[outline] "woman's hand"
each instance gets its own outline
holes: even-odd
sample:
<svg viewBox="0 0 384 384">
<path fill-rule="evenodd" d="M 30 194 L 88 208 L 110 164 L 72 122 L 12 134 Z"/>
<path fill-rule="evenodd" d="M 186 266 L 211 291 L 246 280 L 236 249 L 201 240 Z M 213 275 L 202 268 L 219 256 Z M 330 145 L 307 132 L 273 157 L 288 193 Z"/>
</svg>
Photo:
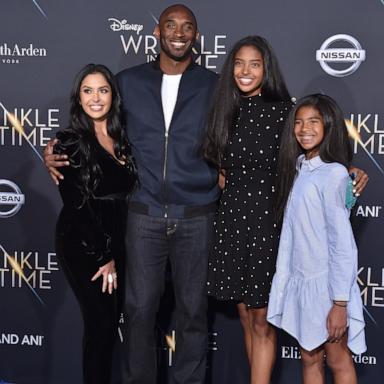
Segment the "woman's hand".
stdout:
<svg viewBox="0 0 384 384">
<path fill-rule="evenodd" d="M 328 315 L 327 320 L 327 328 L 329 335 L 328 342 L 338 342 L 342 337 L 346 331 L 347 327 L 347 302 L 336 302 L 338 303 L 333 305 Z"/>
<path fill-rule="evenodd" d="M 218 185 L 220 189 L 224 189 L 225 185 L 225 169 L 220 169 L 219 174 L 218 181 Z"/>
<path fill-rule="evenodd" d="M 366 172 L 358 168 L 351 166 L 349 169 L 349 174 L 355 173 L 355 177 L 353 182 L 354 188 L 354 193 L 356 197 L 360 196 L 363 191 L 365 188 L 369 180 L 369 178 Z"/>
<path fill-rule="evenodd" d="M 53 146 L 59 141 L 56 139 L 49 141 L 46 146 L 44 150 L 44 162 L 46 167 L 47 167 L 51 177 L 57 186 L 59 183 L 59 179 L 63 179 L 65 177 L 56 169 L 63 166 L 69 166 L 68 156 L 64 154 L 61 155 L 57 154 L 53 154 Z"/>
<path fill-rule="evenodd" d="M 102 290 L 103 293 L 107 291 L 107 289 L 109 294 L 112 294 L 113 290 L 113 289 L 117 289 L 117 277 L 114 260 L 112 260 L 101 267 L 100 267 L 97 273 L 92 277 L 91 281 L 95 281 L 97 279 L 101 276 L 103 277 Z"/>
</svg>

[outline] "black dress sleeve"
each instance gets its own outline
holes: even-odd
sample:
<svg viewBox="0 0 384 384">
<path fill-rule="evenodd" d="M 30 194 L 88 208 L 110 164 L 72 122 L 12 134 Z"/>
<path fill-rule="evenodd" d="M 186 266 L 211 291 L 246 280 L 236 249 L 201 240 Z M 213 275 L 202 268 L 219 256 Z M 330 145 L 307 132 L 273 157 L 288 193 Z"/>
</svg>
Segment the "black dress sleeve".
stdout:
<svg viewBox="0 0 384 384">
<path fill-rule="evenodd" d="M 68 155 L 70 165 L 61 168 L 60 171 L 63 175 L 64 179 L 60 181 L 59 188 L 65 209 L 69 215 L 73 225 L 72 232 L 76 234 L 85 253 L 95 258 L 96 262 L 100 266 L 104 265 L 112 259 L 111 236 L 103 225 L 101 218 L 101 213 L 98 207 L 97 201 L 91 196 L 86 196 L 84 186 L 84 181 L 81 179 L 80 170 L 83 165 L 83 160 L 80 148 L 81 144 L 77 133 L 70 130 L 57 132 L 57 137 L 59 141 L 54 148 L 54 153 Z"/>
</svg>

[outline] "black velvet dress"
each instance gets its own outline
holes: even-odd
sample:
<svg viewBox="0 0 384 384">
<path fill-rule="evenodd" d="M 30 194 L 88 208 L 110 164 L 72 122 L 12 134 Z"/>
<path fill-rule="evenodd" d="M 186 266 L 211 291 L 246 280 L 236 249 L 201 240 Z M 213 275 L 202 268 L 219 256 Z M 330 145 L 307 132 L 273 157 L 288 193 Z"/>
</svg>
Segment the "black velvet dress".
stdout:
<svg viewBox="0 0 384 384">
<path fill-rule="evenodd" d="M 83 361 L 84 383 L 90 384 L 109 383 L 113 346 L 117 330 L 118 314 L 116 291 L 111 295 L 101 292 L 102 276 L 93 283 L 91 279 L 101 266 L 114 259 L 118 275 L 118 283 L 123 287 L 121 263 L 124 257 L 124 231 L 126 219 L 126 200 L 137 184 L 137 176 L 135 166 L 129 153 L 125 154 L 127 160 L 124 165 L 120 163 L 100 145 L 95 136 L 88 138 L 91 154 L 99 169 L 98 183 L 94 189 L 92 197 L 87 197 L 82 186 L 80 171 L 84 165 L 83 150 L 84 142 L 75 131 L 69 129 L 56 134 L 60 142 L 55 146 L 54 153 L 68 154 L 70 166 L 61 168 L 60 172 L 64 175 L 64 180 L 60 181 L 59 189 L 64 204 L 57 223 L 56 232 L 56 249 L 60 264 L 75 294 L 80 306 L 84 322 Z"/>
</svg>

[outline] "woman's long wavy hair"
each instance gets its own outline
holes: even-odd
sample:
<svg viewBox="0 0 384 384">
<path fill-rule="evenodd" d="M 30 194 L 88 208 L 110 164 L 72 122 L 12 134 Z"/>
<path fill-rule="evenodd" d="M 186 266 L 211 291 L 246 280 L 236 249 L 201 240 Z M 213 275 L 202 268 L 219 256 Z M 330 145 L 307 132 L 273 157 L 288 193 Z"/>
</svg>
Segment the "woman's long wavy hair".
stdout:
<svg viewBox="0 0 384 384">
<path fill-rule="evenodd" d="M 301 107 L 311 107 L 317 110 L 322 117 L 324 128 L 324 136 L 319 148 L 319 155 L 322 161 L 327 163 L 336 162 L 341 164 L 348 168 L 352 159 L 352 152 L 343 113 L 335 100 L 328 96 L 320 94 L 315 94 L 304 97 L 299 100 L 291 111 L 287 119 L 282 133 L 278 161 L 278 169 L 276 205 L 277 218 L 281 222 L 296 173 L 296 162 L 299 155 L 305 152 L 298 143 L 296 139 L 294 131 L 296 114 Z"/>
<path fill-rule="evenodd" d="M 112 96 L 112 100 L 111 107 L 106 116 L 107 122 L 107 132 L 114 142 L 114 152 L 117 159 L 122 160 L 126 160 L 127 154 L 130 154 L 130 146 L 121 122 L 122 121 L 121 110 L 121 99 L 117 83 L 115 78 L 111 71 L 105 66 L 100 64 L 88 64 L 78 72 L 75 78 L 72 89 L 70 99 L 70 129 L 76 132 L 79 137 L 79 147 L 81 163 L 80 170 L 81 185 L 84 190 L 84 196 L 88 197 L 92 195 L 100 179 L 101 171 L 93 155 L 92 147 L 95 143 L 95 133 L 94 122 L 92 118 L 84 112 L 80 102 L 80 97 L 81 85 L 85 77 L 91 74 L 101 73 L 111 88 Z"/>
<path fill-rule="evenodd" d="M 203 145 L 203 153 L 205 158 L 215 166 L 220 168 L 222 159 L 225 151 L 230 133 L 239 113 L 241 93 L 234 79 L 234 64 L 236 56 L 239 50 L 244 47 L 254 47 L 260 52 L 263 59 L 264 72 L 261 87 L 261 95 L 264 101 L 286 101 L 290 100 L 290 95 L 279 67 L 277 59 L 270 45 L 263 37 L 257 36 L 249 36 L 240 40 L 233 46 L 226 59 L 222 69 L 221 75 L 215 90 L 213 98 L 213 102 L 208 115 L 207 131 Z"/>
</svg>

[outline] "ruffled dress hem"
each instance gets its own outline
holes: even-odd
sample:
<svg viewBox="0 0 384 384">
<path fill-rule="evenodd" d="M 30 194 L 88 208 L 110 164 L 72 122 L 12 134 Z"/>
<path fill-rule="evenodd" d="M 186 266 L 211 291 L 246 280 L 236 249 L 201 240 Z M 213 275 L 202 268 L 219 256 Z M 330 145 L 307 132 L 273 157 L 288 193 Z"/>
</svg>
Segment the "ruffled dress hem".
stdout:
<svg viewBox="0 0 384 384">
<path fill-rule="evenodd" d="M 326 322 L 328 314 L 332 306 L 332 301 L 329 293 L 327 273 L 319 276 L 309 279 L 286 275 L 276 274 L 274 277 L 269 301 L 267 319 L 270 323 L 282 329 L 292 336 L 297 340 L 301 347 L 309 351 L 313 350 L 326 342 L 328 338 L 328 332 L 326 326 Z M 359 355 L 366 351 L 366 347 L 364 330 L 365 324 L 363 315 L 362 302 L 358 285 L 356 283 L 351 287 L 350 298 L 347 309 L 348 313 L 348 346 L 352 353 Z"/>
</svg>

